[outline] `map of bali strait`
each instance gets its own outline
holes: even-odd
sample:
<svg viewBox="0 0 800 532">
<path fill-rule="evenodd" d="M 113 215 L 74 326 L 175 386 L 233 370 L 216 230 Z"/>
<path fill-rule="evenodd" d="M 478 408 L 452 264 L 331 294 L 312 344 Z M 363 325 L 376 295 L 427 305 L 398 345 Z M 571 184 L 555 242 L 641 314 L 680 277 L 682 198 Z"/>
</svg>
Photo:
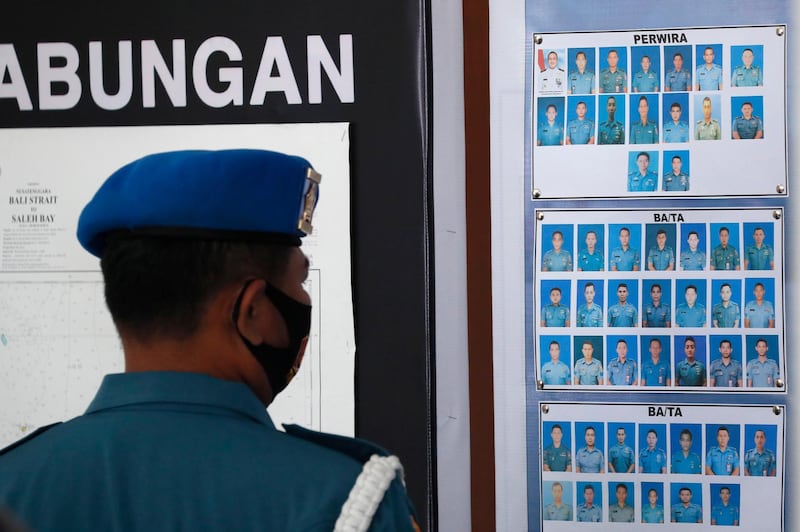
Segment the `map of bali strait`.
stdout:
<svg viewBox="0 0 800 532">
<path fill-rule="evenodd" d="M 325 197 L 314 214 L 314 233 L 304 240 L 303 249 L 312 264 L 305 287 L 314 302 L 310 336 L 302 366 L 290 386 L 268 407 L 275 424 L 296 423 L 312 429 L 354 435 L 354 405 L 353 382 L 355 344 L 350 276 L 349 210 L 349 125 L 344 123 L 317 124 L 165 126 L 0 129 L 0 199 L 0 303 L 0 449 L 43 426 L 73 418 L 84 413 L 106 374 L 124 371 L 124 361 L 120 342 L 106 306 L 98 260 L 81 248 L 74 235 L 79 213 L 106 177 L 126 163 L 149 153 L 179 149 L 265 149 L 305 155 L 325 174 Z M 48 146 L 49 157 L 41 157 L 41 146 Z"/>
</svg>

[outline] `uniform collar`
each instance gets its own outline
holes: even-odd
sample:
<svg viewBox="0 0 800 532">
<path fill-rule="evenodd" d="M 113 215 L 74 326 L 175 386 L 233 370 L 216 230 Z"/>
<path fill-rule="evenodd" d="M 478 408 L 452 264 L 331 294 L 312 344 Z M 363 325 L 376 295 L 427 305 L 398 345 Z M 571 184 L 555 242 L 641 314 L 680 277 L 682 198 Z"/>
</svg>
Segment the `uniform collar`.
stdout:
<svg viewBox="0 0 800 532">
<path fill-rule="evenodd" d="M 264 406 L 251 390 L 243 383 L 227 381 L 202 374 L 183 372 L 154 371 L 106 375 L 95 397 L 87 409 L 86 414 L 138 404 L 157 403 L 166 403 L 210 406 L 231 411 L 249 418 L 270 428 L 275 427 Z"/>
</svg>

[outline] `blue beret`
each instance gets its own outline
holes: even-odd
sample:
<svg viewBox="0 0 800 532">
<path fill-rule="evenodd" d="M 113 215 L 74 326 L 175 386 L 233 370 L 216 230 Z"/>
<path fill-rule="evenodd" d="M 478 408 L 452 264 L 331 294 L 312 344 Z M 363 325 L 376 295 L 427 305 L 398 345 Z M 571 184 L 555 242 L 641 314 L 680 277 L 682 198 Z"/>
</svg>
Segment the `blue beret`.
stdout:
<svg viewBox="0 0 800 532">
<path fill-rule="evenodd" d="M 240 149 L 216 151 L 177 151 L 150 155 L 125 165 L 110 176 L 83 210 L 78 223 L 77 237 L 82 246 L 95 256 L 102 257 L 107 235 L 114 233 L 155 236 L 231 240 L 247 240 L 294 245 L 300 245 L 300 238 L 311 232 L 311 222 L 318 195 L 319 176 L 304 158 L 269 151 Z"/>
</svg>

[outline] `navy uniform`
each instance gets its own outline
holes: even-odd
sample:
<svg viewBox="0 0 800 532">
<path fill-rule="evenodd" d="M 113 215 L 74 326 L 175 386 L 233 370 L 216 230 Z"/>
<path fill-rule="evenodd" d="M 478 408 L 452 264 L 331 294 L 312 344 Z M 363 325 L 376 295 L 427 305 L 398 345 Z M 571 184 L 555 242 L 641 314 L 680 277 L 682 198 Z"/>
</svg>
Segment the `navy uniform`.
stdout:
<svg viewBox="0 0 800 532">
<path fill-rule="evenodd" d="M 692 84 L 691 79 L 691 73 L 686 69 L 678 71 L 673 68 L 666 76 L 665 81 L 665 87 L 672 91 L 686 91 L 690 90 Z"/>
<path fill-rule="evenodd" d="M 649 503 L 642 508 L 642 522 L 644 523 L 655 524 L 664 523 L 664 511 L 662 506 L 658 505 L 651 507 Z"/>
<path fill-rule="evenodd" d="M 631 359 L 627 359 L 622 363 L 619 358 L 615 358 L 609 362 L 607 367 L 609 380 L 612 385 L 631 385 L 637 378 L 637 362 Z"/>
<path fill-rule="evenodd" d="M 682 450 L 672 454 L 671 467 L 670 472 L 673 474 L 701 474 L 702 470 L 701 457 L 697 454 L 690 451 L 688 455 L 684 456 Z"/>
<path fill-rule="evenodd" d="M 677 124 L 671 120 L 664 125 L 663 134 L 663 141 L 666 143 L 672 143 L 689 142 L 690 139 L 689 134 L 689 128 L 687 123 L 683 122 L 678 122 Z"/>
<path fill-rule="evenodd" d="M 602 365 L 600 361 L 594 358 L 588 363 L 582 358 L 575 363 L 574 371 L 574 375 L 580 385 L 599 385 L 603 374 Z"/>
<path fill-rule="evenodd" d="M 745 256 L 747 260 L 747 270 L 768 270 L 772 269 L 772 263 L 774 263 L 774 253 L 772 247 L 763 242 L 760 248 L 755 245 L 748 246 L 745 251 Z"/>
<path fill-rule="evenodd" d="M 770 321 L 773 321 L 773 325 L 774 327 L 775 314 L 773 306 L 771 302 L 764 300 L 760 306 L 756 300 L 752 300 L 745 305 L 744 315 L 749 327 L 752 328 L 766 328 L 770 326 Z"/>
<path fill-rule="evenodd" d="M 632 124 L 630 132 L 630 144 L 657 144 L 659 140 L 658 126 L 656 122 L 648 119 L 644 124 L 641 120 L 638 120 Z"/>
<path fill-rule="evenodd" d="M 627 188 L 629 192 L 655 192 L 658 179 L 657 173 L 648 171 L 644 176 L 637 170 L 628 174 L 628 181 Z"/>
<path fill-rule="evenodd" d="M 643 473 L 651 473 L 662 474 L 662 468 L 665 472 L 667 465 L 666 452 L 659 448 L 652 449 L 645 447 L 640 451 L 639 458 L 639 465 Z"/>
<path fill-rule="evenodd" d="M 0 452 L 0 502 L 34 530 L 333 530 L 364 463 L 387 453 L 369 442 L 287 426 L 285 432 L 276 429 L 262 399 L 227 364 L 221 356 L 219 366 L 232 380 L 186 371 L 139 371 L 106 376 L 84 415 L 40 430 Z M 88 252 L 102 258 L 108 233 L 125 229 L 154 238 L 172 236 L 269 242 L 277 246 L 299 246 L 301 237 L 309 231 L 320 176 L 301 158 L 257 150 L 167 152 L 145 157 L 113 173 L 83 210 L 78 225 L 78 239 Z M 416 527 L 395 458 L 385 469 L 388 487 L 371 521 L 373 530 L 412 530 Z M 310 307 L 296 301 L 292 307 L 284 300 L 273 299 L 278 315 L 285 317 L 290 345 L 304 344 L 298 333 L 307 333 L 303 315 L 310 317 Z M 293 375 L 293 368 L 277 369 L 287 352 L 293 360 L 303 351 L 290 349 L 270 351 L 272 369 L 263 366 L 273 394 L 278 393 Z"/>
<path fill-rule="evenodd" d="M 591 305 L 583 304 L 578 309 L 576 322 L 578 327 L 603 327 L 603 315 L 602 308 L 593 302 Z"/>
<path fill-rule="evenodd" d="M 740 320 L 741 313 L 739 305 L 733 301 L 729 301 L 727 307 L 722 303 L 716 303 L 712 309 L 712 323 L 716 321 L 716 327 L 723 328 L 730 328 L 736 326 L 736 322 Z"/>
<path fill-rule="evenodd" d="M 704 364 L 696 359 L 691 363 L 685 359 L 676 364 L 676 384 L 680 386 L 703 386 L 706 381 L 705 368 Z"/>
<path fill-rule="evenodd" d="M 723 476 L 731 476 L 733 472 L 739 468 L 739 455 L 737 450 L 733 447 L 729 446 L 723 451 L 717 446 L 713 446 L 708 452 L 706 458 L 706 466 L 710 468 L 714 475 Z"/>
<path fill-rule="evenodd" d="M 776 459 L 775 454 L 770 450 L 764 447 L 763 452 L 759 453 L 757 449 L 754 448 L 747 451 L 744 456 L 744 465 L 746 472 L 749 476 L 773 476 L 776 472 Z"/>
<path fill-rule="evenodd" d="M 632 88 L 637 92 L 658 92 L 659 84 L 658 75 L 652 71 L 644 72 L 645 71 L 640 71 L 634 75 L 632 82 Z"/>
<path fill-rule="evenodd" d="M 571 505 L 565 504 L 557 505 L 554 503 L 549 503 L 544 508 L 544 520 L 568 521 L 572 521 L 572 510 Z"/>
<path fill-rule="evenodd" d="M 599 84 L 601 93 L 624 93 L 627 87 L 627 75 L 625 71 L 618 68 L 613 73 L 607 68 L 601 70 Z"/>
<path fill-rule="evenodd" d="M 693 251 L 688 249 L 680 253 L 680 263 L 683 270 L 688 271 L 700 271 L 704 269 L 706 259 L 704 251 L 698 250 Z"/>
<path fill-rule="evenodd" d="M 590 94 L 594 86 L 594 81 L 595 77 L 593 71 L 585 70 L 584 72 L 574 71 L 569 74 L 569 88 L 570 94 Z"/>
<path fill-rule="evenodd" d="M 552 385 L 563 385 L 568 384 L 570 377 L 570 371 L 567 365 L 559 360 L 554 364 L 551 360 L 542 365 L 542 379 L 545 384 Z"/>
<path fill-rule="evenodd" d="M 602 522 L 602 511 L 600 507 L 596 505 L 588 506 L 585 503 L 578 506 L 577 515 L 576 521 L 581 522 Z"/>
<path fill-rule="evenodd" d="M 663 175 L 662 190 L 672 192 L 679 191 L 688 191 L 690 187 L 690 179 L 688 175 L 682 171 L 676 175 L 673 171 L 671 171 Z"/>
<path fill-rule="evenodd" d="M 611 306 L 608 311 L 608 327 L 635 327 L 638 323 L 638 312 L 635 306 L 627 302 L 623 304 L 618 303 Z"/>
<path fill-rule="evenodd" d="M 566 77 L 564 69 L 560 68 L 548 69 L 550 68 L 540 71 L 540 93 L 545 94 L 562 94 L 565 89 L 565 79 Z"/>
<path fill-rule="evenodd" d="M 776 361 L 769 358 L 762 362 L 757 359 L 753 359 L 748 363 L 746 368 L 747 372 L 747 377 L 753 387 L 774 387 L 776 380 L 780 378 L 780 374 L 779 367 Z"/>
<path fill-rule="evenodd" d="M 763 72 L 761 68 L 755 65 L 751 65 L 750 68 L 746 68 L 743 64 L 734 68 L 731 80 L 731 87 L 750 87 L 763 86 Z"/>
<path fill-rule="evenodd" d="M 595 249 L 594 253 L 589 253 L 588 249 L 584 248 L 579 254 L 577 260 L 577 266 L 582 271 L 602 271 L 604 266 L 604 258 L 602 252 L 596 248 Z"/>
<path fill-rule="evenodd" d="M 659 249 L 658 246 L 652 246 L 649 252 L 647 259 L 648 269 L 651 266 L 660 271 L 668 270 L 666 269 L 671 266 L 674 268 L 674 254 L 673 250 L 670 246 L 666 246 L 662 249 Z"/>
<path fill-rule="evenodd" d="M 657 306 L 653 305 L 651 301 L 644 307 L 643 326 L 648 328 L 661 327 L 666 327 L 668 322 L 671 322 L 671 311 L 668 305 L 661 303 Z"/>
<path fill-rule="evenodd" d="M 738 133 L 740 139 L 755 139 L 758 133 L 763 133 L 763 122 L 761 118 L 755 115 L 750 115 L 752 116 L 748 119 L 743 116 L 737 116 L 732 122 L 732 132 L 734 131 Z"/>
<path fill-rule="evenodd" d="M 697 303 L 692 307 L 690 307 L 685 303 L 681 303 L 676 309 L 676 324 L 681 327 L 704 327 L 706 324 L 706 310 L 703 304 Z"/>
<path fill-rule="evenodd" d="M 689 503 L 686 507 L 681 503 L 672 505 L 671 510 L 671 519 L 673 522 L 684 523 L 697 523 L 702 522 L 702 507 L 694 503 Z"/>
<path fill-rule="evenodd" d="M 571 255 L 568 250 L 563 249 L 556 251 L 551 249 L 544 254 L 543 261 L 543 270 L 556 272 L 559 271 L 572 271 L 572 260 Z"/>
<path fill-rule="evenodd" d="M 557 305 L 549 304 L 542 308 L 543 315 L 542 319 L 547 327 L 565 327 L 566 323 L 569 319 L 569 309 L 564 305 Z"/>
<path fill-rule="evenodd" d="M 571 465 L 571 455 L 570 450 L 562 445 L 558 447 L 555 447 L 551 445 L 543 450 L 543 463 L 549 467 L 550 471 L 565 472 Z"/>
<path fill-rule="evenodd" d="M 142 372 L 106 376 L 84 415 L 54 427 L 0 454 L 0 499 L 35 530 L 223 530 L 332 530 L 348 493 L 370 454 L 386 452 L 361 440 L 310 432 L 295 426 L 286 426 L 286 433 L 276 429 L 259 398 L 245 385 L 198 374 L 179 372 Z M 404 489 L 398 478 L 386 495 L 373 521 L 373 530 L 413 530 Z"/>
<path fill-rule="evenodd" d="M 599 123 L 598 134 L 598 144 L 606 145 L 613 144 L 624 144 L 625 131 L 624 124 L 617 120 L 609 120 Z"/>
<path fill-rule="evenodd" d="M 711 68 L 708 70 L 704 64 L 697 67 L 695 75 L 696 83 L 698 84 L 701 91 L 715 90 L 719 90 L 722 85 L 722 68 L 716 64 L 712 64 Z"/>
<path fill-rule="evenodd" d="M 537 138 L 538 143 L 543 146 L 555 146 L 563 144 L 564 138 L 564 128 L 561 122 L 557 120 L 551 125 L 546 119 L 539 122 Z"/>
<path fill-rule="evenodd" d="M 633 271 L 633 267 L 640 267 L 640 257 L 638 249 L 630 247 L 624 249 L 621 247 L 617 247 L 612 252 L 610 261 L 612 267 L 616 267 L 617 271 Z"/>
<path fill-rule="evenodd" d="M 604 460 L 602 452 L 596 446 L 590 451 L 586 446 L 577 451 L 576 456 L 576 466 L 580 468 L 580 472 L 585 473 L 601 473 L 604 469 Z"/>
<path fill-rule="evenodd" d="M 594 138 L 594 125 L 592 121 L 585 118 L 582 120 L 576 118 L 569 122 L 567 128 L 567 135 L 571 144 L 588 144 L 590 139 Z"/>
<path fill-rule="evenodd" d="M 738 387 L 738 383 L 742 378 L 742 365 L 735 359 L 731 358 L 729 364 L 725 365 L 722 358 L 713 360 L 709 366 L 710 380 L 715 387 Z"/>
<path fill-rule="evenodd" d="M 617 504 L 613 504 L 609 510 L 609 522 L 627 522 L 631 523 L 634 522 L 634 510 L 632 506 L 628 505 L 621 507 Z"/>
<path fill-rule="evenodd" d="M 671 368 L 668 360 L 660 358 L 658 363 L 653 363 L 652 358 L 647 358 L 642 364 L 642 381 L 645 386 L 666 386 L 666 381 L 671 379 Z"/>
<path fill-rule="evenodd" d="M 631 466 L 635 465 L 635 452 L 630 446 L 623 444 L 616 443 L 615 445 L 609 448 L 608 455 L 609 465 L 613 466 L 615 473 L 628 473 Z"/>
<path fill-rule="evenodd" d="M 731 504 L 726 505 L 720 504 L 716 506 L 712 506 L 711 514 L 711 518 L 714 524 L 718 526 L 733 526 L 739 523 L 739 508 Z"/>
<path fill-rule="evenodd" d="M 707 124 L 704 120 L 697 121 L 695 131 L 695 140 L 719 140 L 722 138 L 721 133 L 721 129 L 718 121 L 712 118 Z"/>
<path fill-rule="evenodd" d="M 730 245 L 724 247 L 721 244 L 713 249 L 710 259 L 711 265 L 716 270 L 734 270 L 740 266 L 740 258 L 737 249 Z"/>
</svg>

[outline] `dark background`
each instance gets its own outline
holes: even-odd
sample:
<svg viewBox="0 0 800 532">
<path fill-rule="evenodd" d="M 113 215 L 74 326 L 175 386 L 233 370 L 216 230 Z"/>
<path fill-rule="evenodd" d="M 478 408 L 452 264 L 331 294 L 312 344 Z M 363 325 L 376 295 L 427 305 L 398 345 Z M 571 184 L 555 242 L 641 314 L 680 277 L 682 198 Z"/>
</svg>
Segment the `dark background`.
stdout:
<svg viewBox="0 0 800 532">
<path fill-rule="evenodd" d="M 431 143 L 429 133 L 431 115 L 428 2 L 372 2 L 353 0 L 334 2 L 299 0 L 291 2 L 228 1 L 158 2 L 148 0 L 122 5 L 94 0 L 85 2 L 21 2 L 4 6 L 0 24 L 0 43 L 13 43 L 35 110 L 20 112 L 14 99 L 0 99 L 0 127 L 48 127 L 321 122 L 351 122 L 352 260 L 356 334 L 356 435 L 378 442 L 402 459 L 407 483 L 422 527 L 435 528 L 435 427 L 434 412 Z M 226 36 L 237 43 L 244 57 L 240 65 L 244 73 L 244 106 L 210 108 L 194 94 L 191 72 L 192 57 L 200 43 L 212 36 Z M 74 109 L 38 111 L 36 42 L 67 42 L 79 49 L 82 98 Z M 338 66 L 338 35 L 353 34 L 355 103 L 342 104 L 323 72 L 322 104 L 307 104 L 306 35 L 321 35 Z M 175 109 L 156 80 L 156 108 L 141 108 L 140 41 L 154 39 L 167 63 L 171 65 L 171 39 L 186 39 L 187 107 Z M 133 40 L 134 93 L 128 106 L 116 111 L 103 111 L 90 99 L 88 67 L 88 42 L 102 40 L 107 93 L 117 92 L 117 42 Z M 263 106 L 249 106 L 248 102 L 267 36 L 282 36 L 304 104 L 288 105 L 281 93 L 268 93 Z M 214 89 L 213 79 L 223 62 L 217 53 L 210 62 L 207 77 Z"/>
</svg>

